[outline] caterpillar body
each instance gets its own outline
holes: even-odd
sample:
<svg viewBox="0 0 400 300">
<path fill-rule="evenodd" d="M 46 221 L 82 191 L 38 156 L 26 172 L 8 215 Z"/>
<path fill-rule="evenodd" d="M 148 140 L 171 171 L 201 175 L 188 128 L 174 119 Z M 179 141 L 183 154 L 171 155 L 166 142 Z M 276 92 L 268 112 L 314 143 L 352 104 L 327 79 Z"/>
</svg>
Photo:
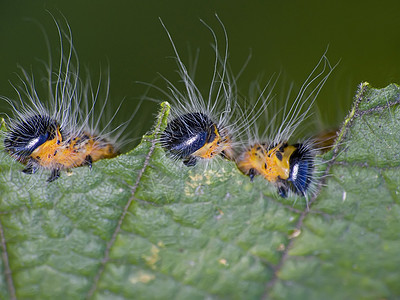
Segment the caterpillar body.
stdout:
<svg viewBox="0 0 400 300">
<path fill-rule="evenodd" d="M 239 106 L 239 95 L 237 91 L 236 82 L 239 76 L 233 76 L 228 62 L 228 40 L 226 30 L 221 20 L 217 17 L 223 31 L 225 47 L 221 52 L 216 34 L 206 23 L 201 21 L 210 31 L 214 40 L 213 50 L 215 55 L 212 75 L 209 89 L 206 93 L 202 93 L 194 81 L 194 76 L 182 61 L 170 34 L 163 23 L 162 24 L 167 33 L 173 48 L 178 67 L 178 72 L 184 87 L 183 91 L 170 81 L 164 78 L 168 85 L 168 91 L 161 91 L 173 105 L 167 126 L 160 138 L 160 144 L 172 158 L 183 161 L 186 166 L 193 166 L 200 162 L 210 162 L 219 156 L 231 160 L 235 160 L 235 149 L 238 144 L 238 138 L 247 128 L 253 124 L 266 108 L 268 103 L 268 98 L 259 101 L 249 109 L 244 109 Z M 254 106 L 260 107 L 257 111 Z M 266 90 L 271 89 L 267 85 Z"/>
<path fill-rule="evenodd" d="M 318 146 L 321 141 L 308 138 L 293 143 L 291 140 L 298 128 L 302 125 L 303 121 L 309 117 L 310 111 L 321 89 L 335 67 L 331 65 L 324 54 L 316 66 L 304 82 L 291 106 L 287 110 L 287 102 L 283 109 L 283 116 L 278 124 L 277 130 L 274 130 L 277 117 L 269 115 L 270 127 L 267 127 L 261 135 L 258 134 L 259 130 L 249 130 L 247 138 L 241 151 L 236 160 L 237 165 L 240 170 L 252 180 L 255 176 L 260 175 L 277 187 L 278 194 L 283 197 L 287 197 L 290 194 L 298 195 L 307 197 L 308 194 L 313 193 L 317 181 L 316 170 L 316 156 L 320 151 Z"/>
<path fill-rule="evenodd" d="M 49 61 L 45 64 L 46 76 L 40 81 L 45 83 L 41 90 L 37 89 L 36 82 L 34 75 L 21 68 L 20 84 L 14 87 L 18 95 L 18 100 L 5 97 L 0 97 L 12 106 L 12 116 L 8 116 L 6 123 L 7 131 L 3 134 L 4 150 L 17 161 L 25 165 L 23 172 L 29 174 L 35 173 L 39 170 L 50 170 L 50 175 L 47 180 L 51 182 L 60 177 L 60 171 L 86 165 L 92 168 L 92 163 L 103 158 L 112 158 L 119 154 L 122 143 L 118 141 L 130 120 L 113 129 L 111 124 L 118 110 L 113 115 L 110 119 L 105 121 L 106 125 L 99 131 L 102 121 L 101 116 L 106 113 L 107 104 L 109 93 L 109 77 L 107 72 L 105 85 L 102 81 L 102 74 L 97 85 L 93 88 L 88 71 L 85 81 L 79 74 L 79 62 L 77 54 L 73 45 L 72 32 L 67 20 L 63 29 L 53 17 L 57 29 L 60 42 L 60 56 L 54 65 L 49 47 Z"/>
<path fill-rule="evenodd" d="M 269 146 L 265 143 L 257 143 L 252 145 L 241 154 L 237 162 L 238 168 L 245 174 L 249 176 L 251 180 L 257 175 L 261 175 L 270 182 L 276 185 L 280 196 L 287 197 L 289 191 L 302 196 L 305 196 L 313 180 L 314 162 L 315 151 L 310 143 L 301 144 L 299 143 L 290 145 L 286 142 L 273 146 Z"/>
</svg>

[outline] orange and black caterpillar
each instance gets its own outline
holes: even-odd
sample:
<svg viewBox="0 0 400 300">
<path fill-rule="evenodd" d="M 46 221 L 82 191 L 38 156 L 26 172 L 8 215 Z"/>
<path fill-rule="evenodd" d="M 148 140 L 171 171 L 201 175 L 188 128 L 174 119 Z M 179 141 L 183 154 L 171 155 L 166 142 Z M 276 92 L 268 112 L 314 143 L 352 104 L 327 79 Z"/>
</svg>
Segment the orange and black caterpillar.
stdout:
<svg viewBox="0 0 400 300">
<path fill-rule="evenodd" d="M 54 65 L 50 55 L 49 61 L 45 66 L 47 75 L 39 82 L 44 82 L 44 89 L 39 89 L 33 76 L 22 69 L 21 84 L 15 87 L 19 100 L 1 97 L 12 106 L 12 115 L 6 119 L 7 131 L 3 135 L 4 148 L 15 160 L 26 165 L 22 172 L 29 174 L 35 173 L 39 170 L 49 170 L 51 174 L 47 181 L 51 182 L 59 177 L 61 171 L 85 165 L 91 168 L 92 163 L 100 159 L 116 157 L 120 152 L 121 143 L 117 141 L 128 124 L 130 120 L 113 129 L 111 124 L 116 114 L 109 120 L 101 120 L 102 115 L 105 114 L 109 92 L 109 79 L 107 75 L 105 85 L 100 81 L 94 90 L 88 75 L 85 81 L 79 74 L 79 61 L 74 47 L 73 47 L 71 30 L 67 22 L 64 29 L 55 21 L 60 41 L 60 56 Z M 106 123 L 100 131 L 99 128 L 101 123 Z"/>
<path fill-rule="evenodd" d="M 82 132 L 64 133 L 57 121 L 49 116 L 45 115 L 33 115 L 23 120 L 10 124 L 4 140 L 5 150 L 14 158 L 18 161 L 26 165 L 26 167 L 23 172 L 31 175 L 41 168 L 47 169 L 51 170 L 51 174 L 47 181 L 51 182 L 58 178 L 61 170 L 87 165 L 91 168 L 94 161 L 105 158 L 110 158 L 115 157 L 118 153 L 113 144 L 102 138 L 83 131 Z"/>
<path fill-rule="evenodd" d="M 236 85 L 237 77 L 233 76 L 228 61 L 228 40 L 225 28 L 221 20 L 217 17 L 222 29 L 224 37 L 224 50 L 219 46 L 216 33 L 205 23 L 201 21 L 210 31 L 214 39 L 213 51 L 215 55 L 211 78 L 208 91 L 202 92 L 195 82 L 192 70 L 188 70 L 181 58 L 166 27 L 162 24 L 167 33 L 173 48 L 183 89 L 180 89 L 170 81 L 164 78 L 168 86 L 167 91 L 156 88 L 163 93 L 173 105 L 167 126 L 160 138 L 160 144 L 172 158 L 183 161 L 186 166 L 193 166 L 200 162 L 209 162 L 218 157 L 223 157 L 234 161 L 234 148 L 238 142 L 238 138 L 248 127 L 253 125 L 256 120 L 263 112 L 269 103 L 269 99 L 260 99 L 250 107 L 242 108 L 238 105 L 239 94 Z M 267 85 L 263 91 L 269 90 Z M 252 113 L 248 118 L 250 109 Z"/>
<path fill-rule="evenodd" d="M 177 117 L 168 123 L 168 124 L 161 136 L 161 144 L 165 149 L 169 150 L 172 155 L 177 158 L 182 159 L 184 164 L 188 166 L 194 166 L 199 158 L 208 159 L 212 159 L 214 156 L 219 155 L 231 159 L 233 156 L 232 144 L 229 136 L 224 128 L 221 128 L 210 119 L 206 114 L 196 112 L 198 113 L 188 113 Z"/>
<path fill-rule="evenodd" d="M 306 138 L 295 143 L 292 142 L 293 136 L 303 121 L 308 118 L 311 109 L 321 89 L 333 70 L 333 68 L 324 54 L 316 66 L 304 82 L 291 106 L 286 103 L 283 107 L 282 116 L 270 113 L 268 120 L 269 124 L 260 137 L 258 128 L 248 131 L 248 136 L 242 149 L 236 159 L 236 163 L 239 169 L 252 180 L 255 176 L 260 175 L 277 187 L 278 194 L 283 197 L 287 197 L 289 193 L 306 197 L 314 192 L 317 180 L 316 161 L 316 156 L 320 151 L 323 146 L 322 141 L 317 138 L 312 139 Z"/>
<path fill-rule="evenodd" d="M 252 145 L 245 151 L 241 155 L 237 163 L 239 169 L 253 180 L 256 175 L 260 175 L 277 187 L 279 196 L 287 197 L 289 191 L 301 196 L 305 196 L 313 180 L 315 164 L 314 158 L 315 156 L 315 150 L 307 144 L 298 144 L 290 145 L 287 143 L 282 143 L 275 146 L 269 146 L 264 143 Z"/>
</svg>

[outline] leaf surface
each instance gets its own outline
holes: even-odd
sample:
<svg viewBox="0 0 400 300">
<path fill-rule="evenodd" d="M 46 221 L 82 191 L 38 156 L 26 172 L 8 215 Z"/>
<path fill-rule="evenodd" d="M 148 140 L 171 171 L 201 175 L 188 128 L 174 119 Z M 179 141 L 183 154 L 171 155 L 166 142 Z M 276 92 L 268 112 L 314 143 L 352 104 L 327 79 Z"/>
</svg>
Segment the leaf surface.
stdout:
<svg viewBox="0 0 400 300">
<path fill-rule="evenodd" d="M 400 247 L 400 178 L 399 174 L 400 156 L 400 88 L 394 84 L 378 91 L 363 83 L 357 93 L 353 109 L 345 121 L 336 148 L 321 158 L 321 171 L 324 175 L 315 197 L 309 199 L 309 210 L 303 198 L 279 198 L 273 186 L 258 177 L 252 182 L 238 171 L 234 163 L 219 160 L 209 165 L 190 168 L 170 160 L 156 142 L 166 123 L 169 105 L 163 104 L 153 130 L 133 151 L 115 158 L 94 163 L 92 171 L 83 167 L 62 173 L 61 178 L 50 184 L 46 182 L 47 173 L 31 175 L 21 173 L 22 166 L 0 152 L 0 227 L 1 231 L 0 294 L 1 299 L 145 299 L 268 299 L 380 299 L 393 299 L 400 296 L 400 257 L 397 252 Z"/>
</svg>

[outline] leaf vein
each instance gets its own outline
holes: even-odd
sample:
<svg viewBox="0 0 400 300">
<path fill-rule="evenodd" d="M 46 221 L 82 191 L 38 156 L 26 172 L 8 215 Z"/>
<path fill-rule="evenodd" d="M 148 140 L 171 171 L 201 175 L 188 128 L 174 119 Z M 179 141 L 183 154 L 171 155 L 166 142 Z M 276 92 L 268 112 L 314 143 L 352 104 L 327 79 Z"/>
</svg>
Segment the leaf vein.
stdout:
<svg viewBox="0 0 400 300">
<path fill-rule="evenodd" d="M 131 188 L 131 196 L 124 208 L 124 209 L 119 219 L 116 227 L 110 240 L 107 244 L 105 249 L 103 258 L 101 262 L 101 265 L 97 273 L 94 278 L 92 287 L 90 289 L 86 297 L 88 299 L 92 297 L 98 285 L 101 276 L 104 271 L 106 263 L 111 259 L 109 258 L 111 249 L 114 244 L 118 234 L 120 232 L 122 224 L 124 220 L 129 208 L 131 204 L 135 198 L 134 196 L 137 189 L 141 181 L 143 175 L 145 171 L 149 164 L 150 159 L 154 151 L 159 133 L 161 130 L 162 123 L 161 119 L 165 114 L 168 108 L 167 106 L 163 106 L 159 114 L 158 122 L 153 132 L 153 139 L 150 141 L 151 145 L 145 159 L 142 169 L 138 173 L 135 185 Z"/>
</svg>

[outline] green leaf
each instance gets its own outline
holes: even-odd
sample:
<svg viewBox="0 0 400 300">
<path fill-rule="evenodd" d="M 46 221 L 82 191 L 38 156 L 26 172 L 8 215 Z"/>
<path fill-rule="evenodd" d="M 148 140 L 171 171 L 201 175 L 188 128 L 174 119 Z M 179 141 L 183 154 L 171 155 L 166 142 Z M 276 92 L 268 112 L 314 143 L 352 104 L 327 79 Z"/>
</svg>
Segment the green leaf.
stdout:
<svg viewBox="0 0 400 300">
<path fill-rule="evenodd" d="M 170 105 L 164 103 L 152 133 L 144 137 L 140 145 L 131 152 L 113 159 L 100 161 L 94 164 L 92 171 L 85 167 L 73 169 L 71 173 L 62 173 L 61 178 L 52 183 L 46 183 L 48 173 L 28 175 L 19 172 L 23 167 L 4 153 L 0 152 L 0 222 L 1 250 L 0 299 L 39 299 L 196 299 L 213 298 L 236 299 L 392 299 L 400 297 L 400 254 L 400 178 L 399 174 L 400 156 L 400 88 L 394 84 L 378 91 L 363 83 L 357 92 L 354 107 L 345 121 L 336 148 L 322 158 L 324 177 L 315 197 L 309 199 L 309 210 L 304 199 L 278 198 L 274 187 L 259 177 L 252 182 L 238 171 L 234 163 L 220 160 L 206 167 L 187 168 L 179 162 L 172 162 L 156 142 L 166 123 Z"/>
</svg>

